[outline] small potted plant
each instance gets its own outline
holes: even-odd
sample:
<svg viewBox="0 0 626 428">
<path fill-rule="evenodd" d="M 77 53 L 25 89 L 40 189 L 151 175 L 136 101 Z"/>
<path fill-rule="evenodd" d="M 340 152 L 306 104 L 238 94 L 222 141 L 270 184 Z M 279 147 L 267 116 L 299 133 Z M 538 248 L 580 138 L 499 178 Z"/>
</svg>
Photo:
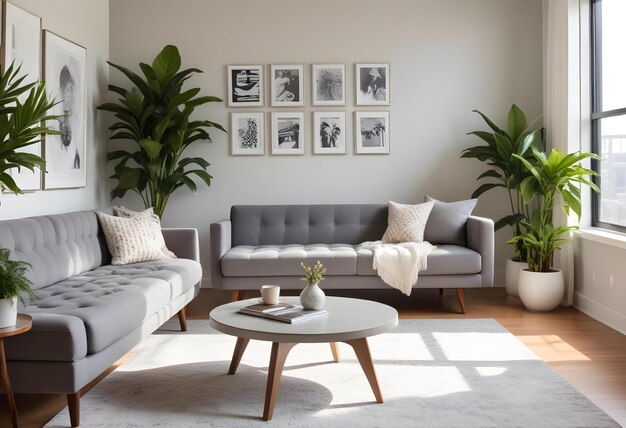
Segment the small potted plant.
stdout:
<svg viewBox="0 0 626 428">
<path fill-rule="evenodd" d="M 24 294 L 27 294 L 33 300 L 37 299 L 32 289 L 32 282 L 26 277 L 26 273 L 31 266 L 28 262 L 9 260 L 10 251 L 4 248 L 0 250 L 0 328 L 10 327 L 16 325 L 17 315 L 17 298 L 25 305 Z"/>
<path fill-rule="evenodd" d="M 301 265 L 305 273 L 302 279 L 308 284 L 301 293 L 300 296 L 300 302 L 304 309 L 321 309 L 324 307 L 325 295 L 319 286 L 319 283 L 323 280 L 326 273 L 326 269 L 319 260 L 318 260 L 314 266 L 310 267 L 301 262 Z"/>
</svg>

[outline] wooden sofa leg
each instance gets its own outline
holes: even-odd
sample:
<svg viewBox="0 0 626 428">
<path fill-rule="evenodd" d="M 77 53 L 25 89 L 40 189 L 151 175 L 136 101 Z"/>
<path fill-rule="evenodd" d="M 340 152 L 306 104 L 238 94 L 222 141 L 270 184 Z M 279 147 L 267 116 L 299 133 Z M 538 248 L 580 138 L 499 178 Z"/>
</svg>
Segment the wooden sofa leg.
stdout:
<svg viewBox="0 0 626 428">
<path fill-rule="evenodd" d="M 71 427 L 78 427 L 80 424 L 80 391 L 73 394 L 67 394 L 68 408 L 70 416 Z"/>
<path fill-rule="evenodd" d="M 187 326 L 186 313 L 185 308 L 182 308 L 178 313 L 179 322 L 181 331 L 186 332 L 187 330 Z"/>
<path fill-rule="evenodd" d="M 439 288 L 439 296 L 443 296 L 444 294 L 444 290 L 443 288 Z"/>
<path fill-rule="evenodd" d="M 244 290 L 233 290 L 232 293 L 231 298 L 231 302 L 239 301 L 244 299 Z"/>
<path fill-rule="evenodd" d="M 461 288 L 457 288 L 456 291 L 462 313 L 465 314 L 466 312 L 464 297 L 464 290 Z"/>
</svg>

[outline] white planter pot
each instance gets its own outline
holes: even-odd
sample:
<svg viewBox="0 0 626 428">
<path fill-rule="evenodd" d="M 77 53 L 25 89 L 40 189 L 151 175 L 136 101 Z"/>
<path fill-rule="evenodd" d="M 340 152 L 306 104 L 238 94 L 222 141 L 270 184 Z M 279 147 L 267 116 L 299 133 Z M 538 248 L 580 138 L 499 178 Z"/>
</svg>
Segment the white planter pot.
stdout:
<svg viewBox="0 0 626 428">
<path fill-rule="evenodd" d="M 321 309 L 324 307 L 325 299 L 325 295 L 323 291 L 319 288 L 318 284 L 311 284 L 306 286 L 303 290 L 300 295 L 300 302 L 304 309 Z"/>
<path fill-rule="evenodd" d="M 519 262 L 512 259 L 508 259 L 506 263 L 505 270 L 505 286 L 507 294 L 514 297 L 519 297 L 518 285 L 519 277 L 520 272 L 529 266 L 526 262 Z"/>
<path fill-rule="evenodd" d="M 16 325 L 17 317 L 17 298 L 15 297 L 11 299 L 0 299 L 0 328 L 12 327 Z"/>
<path fill-rule="evenodd" d="M 563 299 L 564 293 L 564 282 L 562 272 L 556 268 L 551 272 L 535 272 L 525 269 L 520 272 L 519 281 L 519 296 L 526 308 L 531 311 L 550 311 L 559 306 Z"/>
</svg>

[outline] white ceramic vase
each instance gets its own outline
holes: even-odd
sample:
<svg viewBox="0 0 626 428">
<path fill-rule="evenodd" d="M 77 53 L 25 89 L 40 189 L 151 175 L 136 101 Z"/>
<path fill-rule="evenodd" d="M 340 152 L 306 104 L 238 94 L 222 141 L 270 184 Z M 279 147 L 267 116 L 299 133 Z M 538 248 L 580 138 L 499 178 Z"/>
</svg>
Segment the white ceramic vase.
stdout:
<svg viewBox="0 0 626 428">
<path fill-rule="evenodd" d="M 14 297 L 10 299 L 0 299 L 0 328 L 12 327 L 16 325 L 17 317 L 17 297 Z"/>
<path fill-rule="evenodd" d="M 510 296 L 519 297 L 519 289 L 518 284 L 520 272 L 529 266 L 526 262 L 519 262 L 512 259 L 508 259 L 506 263 L 505 270 L 505 283 L 506 293 Z"/>
<path fill-rule="evenodd" d="M 534 272 L 524 268 L 520 273 L 519 278 L 519 296 L 523 304 L 528 310 L 537 312 L 550 311 L 559 306 L 563 299 L 564 293 L 564 283 L 562 271 L 554 268 L 551 272 Z"/>
<path fill-rule="evenodd" d="M 325 294 L 316 282 L 315 284 L 308 284 L 303 290 L 300 295 L 300 302 L 304 309 L 312 310 L 316 310 L 324 308 L 325 298 Z"/>
</svg>

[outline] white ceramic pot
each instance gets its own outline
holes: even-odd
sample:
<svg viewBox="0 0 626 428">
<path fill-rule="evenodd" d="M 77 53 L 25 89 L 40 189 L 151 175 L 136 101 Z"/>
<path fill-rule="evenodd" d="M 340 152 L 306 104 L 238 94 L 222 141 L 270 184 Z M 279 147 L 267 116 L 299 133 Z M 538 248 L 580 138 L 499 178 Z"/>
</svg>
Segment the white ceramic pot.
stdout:
<svg viewBox="0 0 626 428">
<path fill-rule="evenodd" d="M 300 295 L 300 302 L 304 309 L 321 309 L 324 307 L 325 299 L 325 294 L 320 287 L 316 284 L 308 284 L 303 290 Z"/>
<path fill-rule="evenodd" d="M 514 297 L 519 297 L 518 285 L 519 277 L 520 272 L 529 265 L 525 262 L 519 262 L 512 259 L 508 259 L 506 263 L 505 270 L 505 286 L 507 294 Z"/>
<path fill-rule="evenodd" d="M 531 311 L 550 311 L 559 306 L 563 299 L 564 293 L 564 283 L 562 271 L 554 269 L 550 272 L 534 272 L 524 268 L 520 273 L 519 278 L 519 296 L 526 308 Z"/>
<path fill-rule="evenodd" d="M 17 317 L 17 297 L 14 297 L 10 299 L 0 299 L 0 328 L 12 327 L 16 325 Z"/>
</svg>

